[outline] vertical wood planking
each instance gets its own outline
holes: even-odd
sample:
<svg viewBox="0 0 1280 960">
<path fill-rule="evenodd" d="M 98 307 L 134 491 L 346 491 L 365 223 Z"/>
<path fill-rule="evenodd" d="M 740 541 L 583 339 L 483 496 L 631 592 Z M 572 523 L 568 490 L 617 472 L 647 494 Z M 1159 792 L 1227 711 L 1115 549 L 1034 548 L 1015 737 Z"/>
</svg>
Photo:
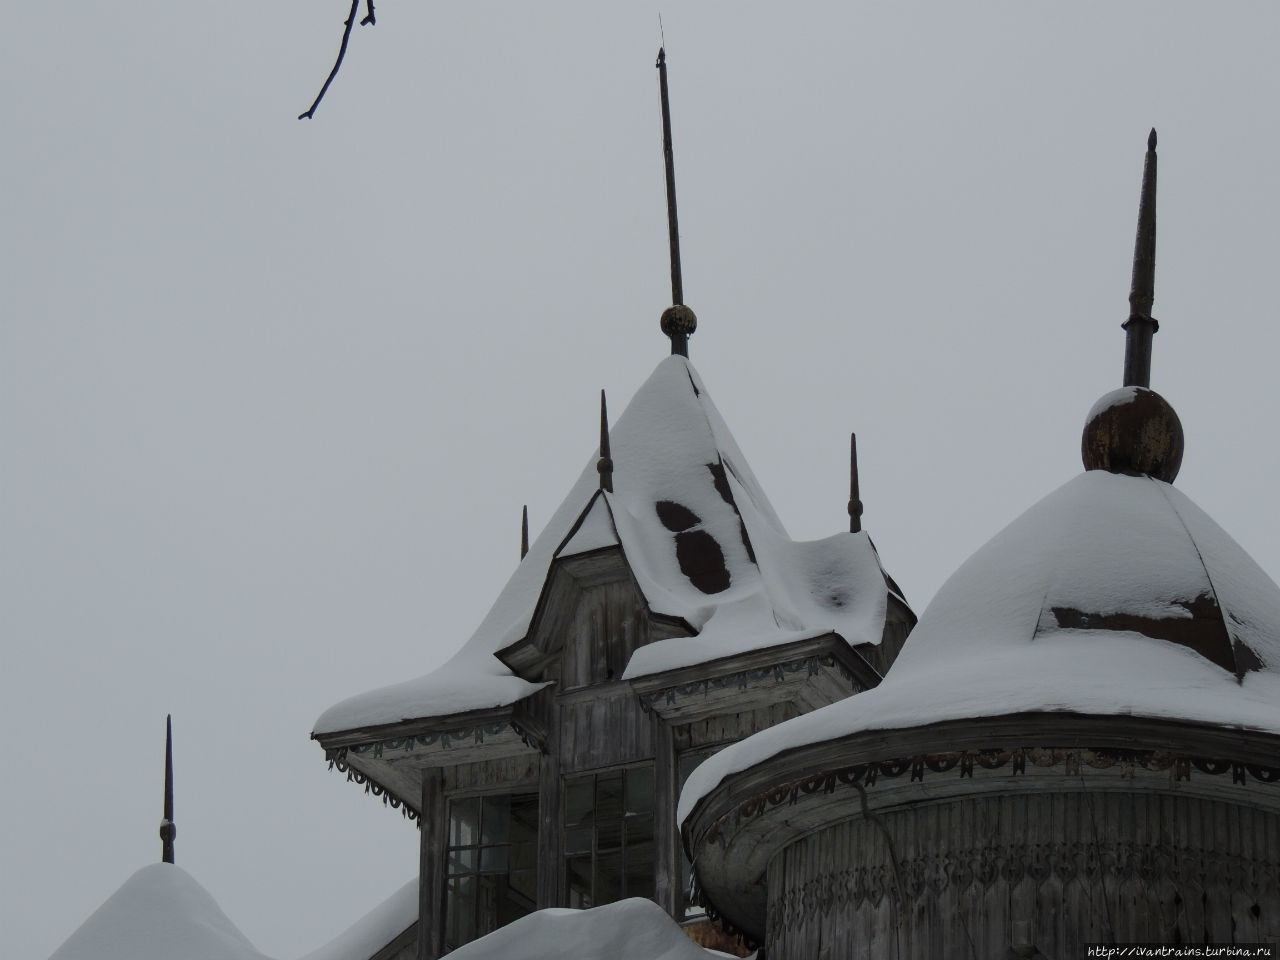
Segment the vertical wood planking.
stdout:
<svg viewBox="0 0 1280 960">
<path fill-rule="evenodd" d="M 560 705 L 553 702 L 550 707 L 546 750 L 540 766 L 539 787 L 539 824 L 537 862 L 537 905 L 539 909 L 561 906 L 563 897 L 561 816 L 561 733 L 564 723 Z"/>
<path fill-rule="evenodd" d="M 443 951 L 443 928 L 444 888 L 446 872 L 447 824 L 442 772 L 437 769 L 423 770 L 421 799 L 420 834 L 419 931 L 417 953 L 418 960 L 436 960 Z"/>
</svg>

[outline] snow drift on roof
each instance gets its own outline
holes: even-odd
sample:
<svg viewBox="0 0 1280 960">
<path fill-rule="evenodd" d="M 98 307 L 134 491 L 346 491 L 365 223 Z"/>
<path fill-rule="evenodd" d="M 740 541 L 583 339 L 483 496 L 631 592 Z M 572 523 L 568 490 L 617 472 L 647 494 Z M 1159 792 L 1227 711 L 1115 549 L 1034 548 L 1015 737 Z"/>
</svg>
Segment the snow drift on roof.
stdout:
<svg viewBox="0 0 1280 960">
<path fill-rule="evenodd" d="M 547 960 L 552 957 L 570 960 L 710 960 L 727 955 L 696 946 L 663 910 L 651 901 L 634 898 L 587 910 L 547 909 L 536 912 L 452 952 L 449 957 L 459 960 Z"/>
<path fill-rule="evenodd" d="M 675 355 L 662 361 L 610 430 L 614 493 L 599 493 L 595 454 L 471 638 L 451 660 L 429 675 L 348 699 L 326 711 L 314 726 L 317 734 L 508 705 L 539 688 L 515 675 L 492 654 L 525 636 L 553 559 L 619 543 L 651 611 L 687 623 L 693 632 L 705 631 L 706 639 L 666 641 L 639 659 L 628 677 L 723 656 L 725 643 L 746 650 L 835 629 L 851 643 L 880 642 L 888 590 L 875 552 L 865 534 L 843 534 L 813 543 L 792 543 L 690 363 Z"/>
<path fill-rule="evenodd" d="M 680 819 L 721 780 L 787 750 L 872 729 L 899 729 L 948 720 L 1047 711 L 1176 719 L 1280 734 L 1280 589 L 1235 542 L 1186 496 L 1163 481 L 1091 470 L 1068 482 L 1019 517 L 962 565 L 932 601 L 882 684 L 872 690 L 763 731 L 720 752 L 694 771 L 680 799 Z M 1229 643 L 1230 663 L 1221 663 L 1180 639 L 1179 629 L 1198 620 L 1207 631 L 1216 622 Z"/>
<path fill-rule="evenodd" d="M 140 869 L 95 911 L 52 956 L 50 960 L 267 960 L 230 921 L 208 892 L 185 871 L 168 863 L 156 863 Z"/>
<path fill-rule="evenodd" d="M 419 913 L 419 878 L 415 876 L 387 899 L 375 907 L 327 944 L 304 956 L 301 960 L 366 960 L 417 921 Z"/>
</svg>

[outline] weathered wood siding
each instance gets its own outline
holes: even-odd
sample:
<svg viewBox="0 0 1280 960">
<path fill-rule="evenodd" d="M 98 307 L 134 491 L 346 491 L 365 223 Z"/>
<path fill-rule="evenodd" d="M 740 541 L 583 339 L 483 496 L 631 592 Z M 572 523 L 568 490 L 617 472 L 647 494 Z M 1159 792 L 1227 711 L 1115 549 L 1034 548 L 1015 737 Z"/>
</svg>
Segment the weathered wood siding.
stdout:
<svg viewBox="0 0 1280 960">
<path fill-rule="evenodd" d="M 647 611 L 639 599 L 632 581 L 628 579 L 592 586 L 584 589 L 565 642 L 560 663 L 561 689 L 568 690 L 620 678 L 634 650 L 647 640 Z"/>
<path fill-rule="evenodd" d="M 560 738 L 559 750 L 563 773 L 570 773 L 649 760 L 654 756 L 653 725 L 650 716 L 644 712 L 638 699 L 628 684 L 615 683 L 606 688 L 602 686 L 592 688 L 590 697 L 562 697 L 557 703 Z"/>
<path fill-rule="evenodd" d="M 981 796 L 962 801 L 930 803 L 839 823 L 788 846 L 769 866 L 766 940 L 769 960 L 820 960 L 855 956 L 869 960 L 1002 957 L 1033 946 L 1049 958 L 1083 957 L 1089 942 L 1229 943 L 1274 941 L 1280 933 L 1280 814 L 1219 799 L 1164 793 L 1082 792 Z"/>
<path fill-rule="evenodd" d="M 533 754 L 528 756 L 507 758 L 499 760 L 461 764 L 443 769 L 443 789 L 446 796 L 481 793 L 502 793 L 536 789 L 538 783 L 540 756 Z"/>
<path fill-rule="evenodd" d="M 807 712 L 802 705 L 788 700 L 776 700 L 768 705 L 739 713 L 725 714 L 674 726 L 673 731 L 675 745 L 679 750 L 694 749 L 702 747 L 720 747 L 733 743 L 760 730 Z"/>
</svg>

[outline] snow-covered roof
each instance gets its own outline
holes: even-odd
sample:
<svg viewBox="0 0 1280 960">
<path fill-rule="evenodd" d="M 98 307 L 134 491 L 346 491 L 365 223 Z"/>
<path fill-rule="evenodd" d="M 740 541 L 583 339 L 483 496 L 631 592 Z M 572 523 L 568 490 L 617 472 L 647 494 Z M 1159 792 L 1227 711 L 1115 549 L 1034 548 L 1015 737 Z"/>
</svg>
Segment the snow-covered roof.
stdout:
<svg viewBox="0 0 1280 960">
<path fill-rule="evenodd" d="M 586 910 L 546 909 L 535 912 L 450 953 L 457 960 L 546 960 L 551 957 L 572 960 L 710 960 L 728 955 L 698 947 L 661 908 L 649 900 L 633 898 Z"/>
<path fill-rule="evenodd" d="M 831 631 L 853 644 L 881 641 L 889 591 L 874 548 L 865 534 L 846 533 L 811 543 L 794 543 L 788 536 L 688 359 L 673 355 L 662 361 L 610 430 L 613 493 L 601 492 L 594 454 L 471 638 L 453 658 L 426 676 L 353 697 L 325 711 L 315 724 L 316 735 L 510 705 L 540 688 L 514 674 L 493 655 L 526 635 L 553 560 L 615 545 L 619 545 L 652 612 L 686 623 L 698 637 L 667 640 L 639 649 L 625 675 L 633 677 Z"/>
<path fill-rule="evenodd" d="M 384 901 L 380 903 L 332 940 L 319 948 L 305 955 L 301 960 L 366 960 L 419 920 L 419 878 L 414 877 Z"/>
<path fill-rule="evenodd" d="M 721 751 L 694 771 L 680 798 L 681 820 L 724 778 L 794 748 L 851 736 L 866 730 L 907 729 L 943 721 L 1042 712 L 1161 718 L 1280 734 L 1280 589 L 1227 533 L 1180 491 L 1160 480 L 1091 470 L 1073 479 L 1032 507 L 979 550 L 945 583 L 920 620 L 884 681 L 876 688 L 766 730 Z"/>
<path fill-rule="evenodd" d="M 228 918 L 208 892 L 183 869 L 167 863 L 154 863 L 137 871 L 55 951 L 50 960 L 266 960 Z"/>
</svg>

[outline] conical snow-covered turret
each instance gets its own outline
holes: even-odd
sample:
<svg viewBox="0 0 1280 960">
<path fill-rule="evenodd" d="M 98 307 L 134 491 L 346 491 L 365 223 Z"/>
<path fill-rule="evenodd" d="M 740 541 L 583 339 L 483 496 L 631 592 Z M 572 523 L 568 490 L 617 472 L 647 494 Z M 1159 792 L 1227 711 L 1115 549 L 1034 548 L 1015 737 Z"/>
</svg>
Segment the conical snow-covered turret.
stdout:
<svg viewBox="0 0 1280 960">
<path fill-rule="evenodd" d="M 55 951 L 50 960 L 267 960 L 233 924 L 210 894 L 182 868 L 164 862 L 146 866 L 135 873 Z"/>
</svg>

